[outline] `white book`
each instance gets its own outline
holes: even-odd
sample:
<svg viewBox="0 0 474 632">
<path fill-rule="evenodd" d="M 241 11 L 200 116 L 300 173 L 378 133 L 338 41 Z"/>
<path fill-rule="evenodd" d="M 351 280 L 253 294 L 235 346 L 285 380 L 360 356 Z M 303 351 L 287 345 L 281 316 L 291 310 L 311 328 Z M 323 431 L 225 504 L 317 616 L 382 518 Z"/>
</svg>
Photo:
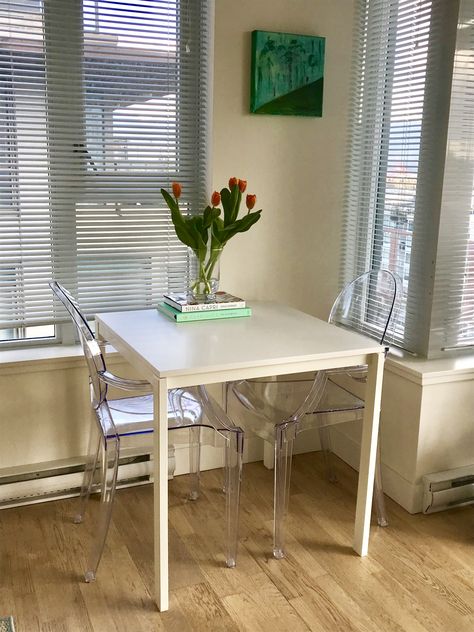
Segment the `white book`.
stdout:
<svg viewBox="0 0 474 632">
<path fill-rule="evenodd" d="M 175 309 L 184 313 L 187 312 L 206 311 L 228 309 L 245 308 L 246 304 L 245 300 L 223 291 L 216 292 L 216 301 L 211 303 L 200 303 L 192 299 L 192 297 L 185 293 L 172 293 L 163 295 L 163 301 Z"/>
</svg>

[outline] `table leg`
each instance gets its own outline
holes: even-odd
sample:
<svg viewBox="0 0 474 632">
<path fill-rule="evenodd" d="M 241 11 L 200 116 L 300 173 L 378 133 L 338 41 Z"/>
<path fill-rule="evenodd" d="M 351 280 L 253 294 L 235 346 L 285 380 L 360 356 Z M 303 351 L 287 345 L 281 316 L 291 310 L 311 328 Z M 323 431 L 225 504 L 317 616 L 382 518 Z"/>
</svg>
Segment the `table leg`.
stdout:
<svg viewBox="0 0 474 632">
<path fill-rule="evenodd" d="M 362 435 L 356 511 L 353 549 L 362 556 L 367 555 L 369 538 L 374 481 L 381 399 L 384 359 L 383 353 L 371 355 L 368 367 L 368 376 L 367 380 Z"/>
<path fill-rule="evenodd" d="M 160 611 L 166 611 L 169 607 L 168 554 L 168 416 L 167 379 L 160 379 L 153 382 L 154 418 L 154 526 L 155 578 L 155 600 Z"/>
</svg>

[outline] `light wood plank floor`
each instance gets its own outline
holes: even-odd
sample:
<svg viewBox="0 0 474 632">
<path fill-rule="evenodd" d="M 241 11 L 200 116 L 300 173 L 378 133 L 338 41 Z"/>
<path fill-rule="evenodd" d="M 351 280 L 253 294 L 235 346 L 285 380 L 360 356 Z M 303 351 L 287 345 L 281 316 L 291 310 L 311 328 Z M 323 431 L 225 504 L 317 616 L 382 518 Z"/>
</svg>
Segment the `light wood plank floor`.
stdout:
<svg viewBox="0 0 474 632">
<path fill-rule="evenodd" d="M 114 516 L 97 583 L 88 585 L 81 582 L 80 573 L 91 538 L 90 526 L 70 524 L 73 500 L 0 511 L 0 616 L 13 614 L 18 632 L 139 632 L 158 631 L 195 632 L 216 630 L 349 632 L 474 632 L 474 509 L 469 507 L 427 516 L 411 516 L 394 503 L 388 502 L 390 525 L 386 530 L 373 526 L 368 558 L 361 559 L 350 550 L 357 475 L 343 463 L 337 464 L 340 481 L 336 486 L 323 480 L 320 454 L 295 456 L 287 560 L 277 561 L 271 558 L 272 475 L 261 463 L 245 465 L 241 521 L 241 542 L 237 569 L 223 567 L 223 497 L 219 490 L 221 471 L 203 473 L 203 493 L 198 502 L 186 502 L 187 477 L 179 477 L 170 483 L 171 608 L 168 613 L 158 614 L 151 599 L 152 575 L 152 490 L 150 485 L 118 491 Z"/>
</svg>

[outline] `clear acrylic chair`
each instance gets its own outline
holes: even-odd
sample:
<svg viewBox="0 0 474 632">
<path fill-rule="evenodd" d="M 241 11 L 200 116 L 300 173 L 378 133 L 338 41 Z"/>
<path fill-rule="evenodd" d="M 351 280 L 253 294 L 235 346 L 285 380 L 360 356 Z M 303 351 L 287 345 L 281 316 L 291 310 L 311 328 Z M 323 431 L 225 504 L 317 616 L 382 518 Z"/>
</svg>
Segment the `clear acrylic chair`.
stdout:
<svg viewBox="0 0 474 632">
<path fill-rule="evenodd" d="M 248 412 L 239 416 L 239 421 L 245 430 L 257 435 L 274 445 L 274 516 L 273 553 L 276 558 L 284 558 L 285 536 L 285 520 L 288 510 L 292 459 L 294 439 L 299 432 L 318 427 L 326 465 L 330 480 L 336 480 L 331 459 L 330 426 L 339 423 L 345 423 L 362 419 L 364 410 L 364 400 L 353 393 L 350 387 L 350 381 L 365 383 L 367 376 L 367 365 L 318 372 L 307 376 L 281 376 L 274 378 L 237 381 L 228 385 L 228 406 L 232 404 L 231 393 Z M 397 295 L 400 285 L 396 276 L 388 270 L 371 270 L 359 276 L 345 287 L 338 296 L 330 312 L 329 322 L 362 333 L 386 345 L 394 326 Z M 385 527 L 387 520 L 381 482 L 380 461 L 378 457 L 376 469 L 374 498 L 378 523 Z"/>
<path fill-rule="evenodd" d="M 89 445 L 78 509 L 74 522 L 82 523 L 98 467 L 100 471 L 100 485 L 101 497 L 98 524 L 92 549 L 90 553 L 85 574 L 86 583 L 95 580 L 110 524 L 116 487 L 121 443 L 128 437 L 140 435 L 150 435 L 153 431 L 153 395 L 144 393 L 151 388 L 147 381 L 117 377 L 107 370 L 101 349 L 75 299 L 58 283 L 54 281 L 49 285 L 74 321 L 89 369 L 92 417 Z M 190 499 L 195 501 L 199 497 L 201 428 L 205 427 L 213 429 L 223 438 L 225 447 L 226 541 L 226 563 L 228 567 L 235 567 L 237 554 L 239 507 L 243 444 L 243 431 L 234 425 L 224 411 L 202 386 L 183 389 L 171 389 L 168 393 L 168 430 L 189 428 L 191 482 Z M 109 386 L 136 394 L 120 399 L 109 399 L 107 395 Z"/>
</svg>

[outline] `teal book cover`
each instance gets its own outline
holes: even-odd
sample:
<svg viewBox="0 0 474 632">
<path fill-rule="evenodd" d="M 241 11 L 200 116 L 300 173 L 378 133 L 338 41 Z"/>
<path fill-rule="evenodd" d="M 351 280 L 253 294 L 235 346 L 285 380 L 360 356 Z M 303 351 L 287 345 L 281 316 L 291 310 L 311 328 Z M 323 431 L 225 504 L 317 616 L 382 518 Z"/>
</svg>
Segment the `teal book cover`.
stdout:
<svg viewBox="0 0 474 632">
<path fill-rule="evenodd" d="M 177 322 L 186 322 L 202 320 L 207 320 L 228 318 L 245 317 L 251 316 L 251 307 L 205 311 L 189 312 L 181 312 L 164 303 L 160 303 L 158 306 L 158 310 L 165 315 Z"/>
</svg>

